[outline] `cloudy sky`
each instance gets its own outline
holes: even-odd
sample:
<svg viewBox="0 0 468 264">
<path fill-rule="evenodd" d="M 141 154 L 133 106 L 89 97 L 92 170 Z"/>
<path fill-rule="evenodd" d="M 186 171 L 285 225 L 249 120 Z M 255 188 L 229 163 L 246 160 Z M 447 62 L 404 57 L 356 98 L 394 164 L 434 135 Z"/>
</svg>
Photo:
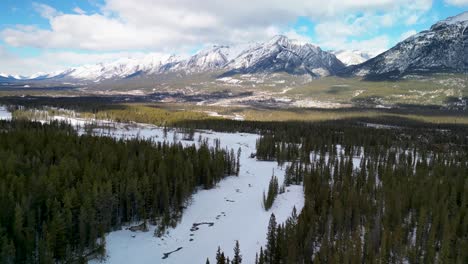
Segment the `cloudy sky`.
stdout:
<svg viewBox="0 0 468 264">
<path fill-rule="evenodd" d="M 150 52 L 165 54 L 191 54 L 206 46 L 216 44 L 231 44 L 264 41 L 277 34 L 283 34 L 296 39 L 313 43 L 327 50 L 346 49 L 356 49 L 373 52 L 377 52 L 389 48 L 401 40 L 415 33 L 428 28 L 436 21 L 468 10 L 468 0 L 272 0 L 68 0 L 39 0 L 35 1 L 15 0 L 0 0 L 0 72 L 28 75 L 39 71 L 46 72 L 64 69 L 71 66 L 108 61 L 123 57 L 138 57 Z"/>
</svg>

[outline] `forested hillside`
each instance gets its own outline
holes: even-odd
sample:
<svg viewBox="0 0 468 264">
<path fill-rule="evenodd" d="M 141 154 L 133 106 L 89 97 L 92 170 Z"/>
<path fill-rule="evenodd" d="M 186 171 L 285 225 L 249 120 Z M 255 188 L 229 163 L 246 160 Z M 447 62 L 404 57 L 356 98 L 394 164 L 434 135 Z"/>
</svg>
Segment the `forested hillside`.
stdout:
<svg viewBox="0 0 468 264">
<path fill-rule="evenodd" d="M 119 141 L 105 137 L 79 135 L 68 125 L 57 123 L 43 125 L 39 123 L 16 121 L 11 122 L 0 121 L 0 245 L 0 263 L 51 263 L 86 262 L 88 257 L 103 256 L 105 252 L 104 233 L 120 228 L 124 224 L 134 222 L 142 223 L 141 228 L 145 229 L 147 223 L 158 224 L 161 230 L 170 225 L 175 225 L 181 214 L 185 204 L 197 187 L 210 188 L 225 176 L 237 174 L 239 163 L 232 150 L 221 149 L 218 142 L 211 148 L 207 142 L 201 142 L 199 147 L 139 140 Z"/>
</svg>

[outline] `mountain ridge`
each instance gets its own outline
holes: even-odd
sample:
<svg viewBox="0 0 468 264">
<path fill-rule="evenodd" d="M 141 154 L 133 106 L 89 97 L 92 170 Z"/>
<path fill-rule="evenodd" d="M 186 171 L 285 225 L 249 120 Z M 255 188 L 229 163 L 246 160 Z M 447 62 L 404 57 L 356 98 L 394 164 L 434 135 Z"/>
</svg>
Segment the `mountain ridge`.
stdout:
<svg viewBox="0 0 468 264">
<path fill-rule="evenodd" d="M 435 23 L 427 30 L 422 31 L 398 43 L 393 47 L 377 56 L 361 51 L 326 51 L 315 45 L 294 40 L 282 35 L 278 35 L 265 42 L 259 43 L 249 43 L 237 46 L 215 45 L 206 48 L 189 57 L 183 57 L 175 55 L 163 55 L 151 53 L 141 58 L 123 58 L 110 62 L 79 66 L 60 71 L 49 73 L 37 73 L 28 77 L 0 74 L 0 81 L 5 82 L 24 81 L 51 81 L 97 83 L 108 80 L 115 81 L 136 78 L 157 79 L 161 74 L 176 73 L 186 75 L 202 73 L 210 73 L 215 78 L 221 78 L 239 74 L 271 74 L 281 72 L 294 75 L 309 75 L 314 78 L 331 75 L 344 76 L 358 76 L 367 79 L 397 79 L 410 74 L 421 74 L 435 72 L 445 72 L 464 73 L 468 71 L 468 11 L 455 16 L 446 18 Z"/>
<path fill-rule="evenodd" d="M 213 72 L 223 72 L 222 77 L 236 73 L 271 73 L 283 71 L 292 74 L 308 74 L 316 77 L 333 74 L 345 67 L 333 54 L 322 50 L 318 47 L 308 43 L 301 43 L 281 35 L 277 35 L 268 41 L 263 43 L 241 45 L 237 47 L 222 45 L 216 45 L 206 48 L 187 58 L 178 57 L 174 55 L 168 56 L 160 56 L 149 54 L 141 59 L 125 58 L 110 62 L 85 65 L 51 73 L 37 73 L 26 79 L 20 79 L 26 81 L 41 81 L 52 80 L 98 82 L 109 80 L 127 79 L 142 75 L 148 76 L 162 74 L 180 72 L 186 74 Z"/>
<path fill-rule="evenodd" d="M 344 71 L 345 75 L 350 75 L 361 76 L 369 80 L 390 79 L 397 79 L 410 74 L 422 74 L 434 72 L 443 72 L 466 73 L 468 70 L 468 29 L 468 11 L 440 21 L 431 26 L 429 30 L 422 31 L 400 42 L 390 49 L 371 59 L 358 65 L 349 67 Z"/>
</svg>

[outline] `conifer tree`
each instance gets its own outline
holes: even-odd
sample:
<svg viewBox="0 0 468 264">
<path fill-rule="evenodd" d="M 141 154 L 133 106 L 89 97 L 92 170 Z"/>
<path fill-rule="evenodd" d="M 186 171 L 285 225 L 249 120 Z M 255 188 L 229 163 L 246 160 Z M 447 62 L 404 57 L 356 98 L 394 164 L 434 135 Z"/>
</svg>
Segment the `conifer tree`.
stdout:
<svg viewBox="0 0 468 264">
<path fill-rule="evenodd" d="M 266 263 L 265 260 L 265 256 L 264 251 L 262 246 L 260 249 L 260 251 L 258 263 L 260 264 L 264 264 Z"/>
<path fill-rule="evenodd" d="M 275 214 L 271 214 L 268 227 L 267 236 L 267 242 L 265 250 L 265 263 L 268 264 L 273 264 L 275 260 L 275 258 L 277 247 L 277 234 L 276 230 L 277 226 Z"/>
<path fill-rule="evenodd" d="M 240 253 L 240 249 L 239 242 L 237 239 L 236 242 L 234 249 L 234 256 L 232 262 L 232 264 L 241 264 L 242 262 L 242 255 Z"/>
<path fill-rule="evenodd" d="M 216 263 L 219 264 L 224 264 L 226 263 L 226 259 L 224 254 L 225 253 L 221 251 L 220 247 L 219 246 L 216 254 Z"/>
</svg>

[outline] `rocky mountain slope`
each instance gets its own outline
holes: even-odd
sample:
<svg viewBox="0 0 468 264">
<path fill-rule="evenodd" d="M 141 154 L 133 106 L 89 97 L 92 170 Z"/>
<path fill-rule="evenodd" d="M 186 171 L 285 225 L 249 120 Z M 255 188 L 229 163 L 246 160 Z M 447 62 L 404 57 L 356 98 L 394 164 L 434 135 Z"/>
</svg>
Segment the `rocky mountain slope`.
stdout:
<svg viewBox="0 0 468 264">
<path fill-rule="evenodd" d="M 345 67 L 343 63 L 336 58 L 333 54 L 322 50 L 318 47 L 308 43 L 302 43 L 289 39 L 284 36 L 276 36 L 269 41 L 252 48 L 244 51 L 236 58 L 230 62 L 224 67 L 228 71 L 222 75 L 227 76 L 236 74 L 257 73 L 263 73 L 286 72 L 292 74 L 309 74 L 315 76 L 325 76 L 334 74 Z"/>
<path fill-rule="evenodd" d="M 376 57 L 356 66 L 349 67 L 345 72 L 359 76 L 364 76 L 368 79 L 393 79 L 402 77 L 409 74 L 417 74 L 435 72 L 445 72 L 466 73 L 468 69 L 468 11 L 461 14 L 438 22 L 432 26 L 429 30 L 423 31 L 402 41 L 392 48 Z"/>
<path fill-rule="evenodd" d="M 187 58 L 175 56 L 165 56 L 150 54 L 141 59 L 125 58 L 112 62 L 81 66 L 68 69 L 64 71 L 49 73 L 38 73 L 27 79 L 37 81 L 72 81 L 90 82 L 115 81 L 140 77 L 157 79 L 161 74 L 176 73 L 181 73 L 185 75 L 197 73 L 209 73 L 226 76 L 238 73 L 263 73 L 284 72 L 292 74 L 309 74 L 313 76 L 320 76 L 331 75 L 344 68 L 343 64 L 332 54 L 322 50 L 318 47 L 308 43 L 299 43 L 284 36 L 276 36 L 267 42 L 258 44 L 248 44 L 236 46 L 214 46 L 202 50 L 194 55 Z M 8 78 L 0 76 L 3 80 Z"/>
<path fill-rule="evenodd" d="M 11 81 L 20 80 L 27 78 L 27 77 L 16 75 L 12 75 L 4 73 L 0 73 L 0 81 L 9 81 L 7 80 Z"/>
</svg>

